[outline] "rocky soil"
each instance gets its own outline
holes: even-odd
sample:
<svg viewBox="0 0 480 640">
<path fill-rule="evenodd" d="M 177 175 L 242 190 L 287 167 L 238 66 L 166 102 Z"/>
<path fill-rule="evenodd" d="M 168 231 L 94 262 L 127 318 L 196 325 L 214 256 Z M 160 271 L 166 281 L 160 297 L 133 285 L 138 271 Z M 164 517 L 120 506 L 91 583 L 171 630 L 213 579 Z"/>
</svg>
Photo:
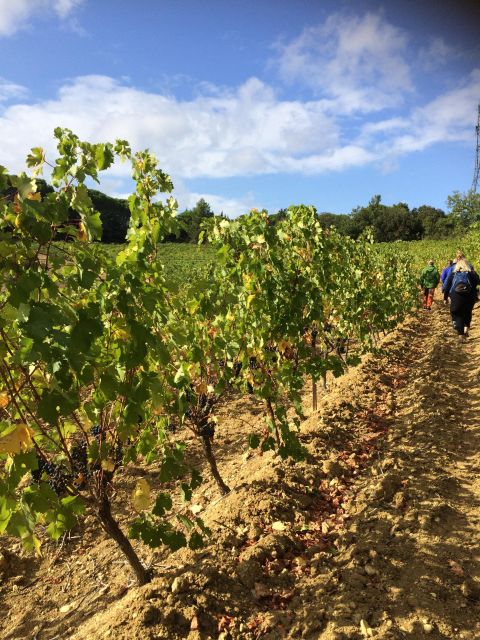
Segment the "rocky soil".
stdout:
<svg viewBox="0 0 480 640">
<path fill-rule="evenodd" d="M 148 639 L 176 640 L 295 639 L 327 640 L 443 638 L 473 640 L 480 638 L 480 315 L 474 315 L 473 331 L 466 344 L 459 344 L 450 326 L 448 311 L 438 301 L 432 313 L 420 312 L 384 340 L 382 353 L 365 358 L 361 364 L 331 384 L 315 411 L 302 423 L 301 438 L 309 453 L 305 462 L 295 464 L 245 450 L 246 435 L 262 425 L 262 410 L 247 398 L 234 398 L 223 408 L 217 446 L 220 470 L 233 491 L 222 499 L 211 482 L 198 489 L 193 501 L 213 533 L 206 547 L 200 551 L 152 552 L 138 544 L 139 555 L 156 571 L 151 585 L 135 587 L 127 566 L 112 542 L 86 521 L 57 545 L 49 544 L 41 560 L 24 553 L 12 540 L 0 539 L 0 635 L 4 640 L 23 639 L 119 640 Z M 130 507 L 116 498 L 115 509 L 127 518 Z M 135 469 L 129 469 L 125 482 L 135 483 Z"/>
</svg>

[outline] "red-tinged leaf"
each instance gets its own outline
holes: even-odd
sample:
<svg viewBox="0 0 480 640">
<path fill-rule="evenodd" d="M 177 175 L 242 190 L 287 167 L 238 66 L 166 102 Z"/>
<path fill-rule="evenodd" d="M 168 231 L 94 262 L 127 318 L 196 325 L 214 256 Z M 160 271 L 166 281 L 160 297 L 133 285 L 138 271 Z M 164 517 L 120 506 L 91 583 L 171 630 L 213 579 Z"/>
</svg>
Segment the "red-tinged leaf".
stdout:
<svg viewBox="0 0 480 640">
<path fill-rule="evenodd" d="M 230 616 L 227 615 L 223 615 L 220 619 L 217 628 L 219 632 L 226 630 L 228 630 L 232 628 L 234 622 L 234 618 Z"/>
<path fill-rule="evenodd" d="M 451 571 L 456 575 L 460 577 L 464 577 L 465 574 L 463 569 L 460 564 L 455 561 L 450 559 L 448 562 L 450 566 Z"/>
</svg>

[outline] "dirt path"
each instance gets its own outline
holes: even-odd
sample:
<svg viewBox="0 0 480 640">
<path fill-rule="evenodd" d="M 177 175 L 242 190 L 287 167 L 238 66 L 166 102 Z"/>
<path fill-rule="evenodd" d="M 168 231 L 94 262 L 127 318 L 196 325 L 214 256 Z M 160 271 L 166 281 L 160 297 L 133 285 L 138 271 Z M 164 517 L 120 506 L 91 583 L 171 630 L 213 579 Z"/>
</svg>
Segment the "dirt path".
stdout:
<svg viewBox="0 0 480 640">
<path fill-rule="evenodd" d="M 460 346 L 450 327 L 448 311 L 438 303 L 431 314 L 418 314 L 385 340 L 385 355 L 371 356 L 332 385 L 319 407 L 302 425 L 302 440 L 309 452 L 306 461 L 295 465 L 275 458 L 241 453 L 245 436 L 262 418 L 260 408 L 237 399 L 223 414 L 218 465 L 233 490 L 224 500 L 213 499 L 217 491 L 212 483 L 202 487 L 194 497 L 213 533 L 209 546 L 198 552 L 183 550 L 169 556 L 140 549 L 144 558 L 154 564 L 156 577 L 150 586 L 129 589 L 130 576 L 119 553 L 99 532 L 65 542 L 61 549 L 52 546 L 44 561 L 34 561 L 15 548 L 7 550 L 0 568 L 0 607 L 9 614 L 0 623 L 0 636 L 6 640 L 25 638 L 86 640 L 109 639 L 203 640 L 304 638 L 312 640 L 452 638 L 480 639 L 480 309 L 475 313 L 471 338 Z"/>
<path fill-rule="evenodd" d="M 460 346 L 449 325 L 449 313 L 438 304 L 433 313 L 425 315 L 399 332 L 411 338 L 409 350 L 397 355 L 402 367 L 408 367 L 407 377 L 395 394 L 395 413 L 378 460 L 356 498 L 357 512 L 348 529 L 350 545 L 340 555 L 340 585 L 331 601 L 335 609 L 321 638 L 354 638 L 356 631 L 352 621 L 359 625 L 358 637 L 378 634 L 381 638 L 480 638 L 480 432 L 480 395 L 478 389 L 480 366 L 480 331 L 477 312 L 474 328 L 467 344 Z M 395 361 L 395 356 L 384 365 L 387 372 Z"/>
</svg>

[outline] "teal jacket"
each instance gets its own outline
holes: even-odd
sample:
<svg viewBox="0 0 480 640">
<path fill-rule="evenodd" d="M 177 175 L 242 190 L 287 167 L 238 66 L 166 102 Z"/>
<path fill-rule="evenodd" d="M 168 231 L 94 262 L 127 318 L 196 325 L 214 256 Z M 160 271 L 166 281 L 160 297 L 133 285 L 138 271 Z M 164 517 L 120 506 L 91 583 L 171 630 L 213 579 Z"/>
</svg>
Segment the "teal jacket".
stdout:
<svg viewBox="0 0 480 640">
<path fill-rule="evenodd" d="M 440 280 L 440 275 L 437 268 L 433 265 L 429 265 L 424 268 L 420 276 L 420 285 L 424 288 L 435 288 L 438 284 Z"/>
</svg>

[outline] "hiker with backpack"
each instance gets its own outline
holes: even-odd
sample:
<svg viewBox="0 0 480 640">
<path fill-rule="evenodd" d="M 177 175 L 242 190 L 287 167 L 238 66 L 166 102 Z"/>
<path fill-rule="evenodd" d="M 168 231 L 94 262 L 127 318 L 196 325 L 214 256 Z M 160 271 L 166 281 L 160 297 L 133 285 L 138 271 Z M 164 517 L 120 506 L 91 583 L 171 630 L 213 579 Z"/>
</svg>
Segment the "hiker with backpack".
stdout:
<svg viewBox="0 0 480 640">
<path fill-rule="evenodd" d="M 440 280 L 440 275 L 435 265 L 433 260 L 429 260 L 427 265 L 421 273 L 419 281 L 421 288 L 423 288 L 423 310 L 431 311 L 435 290 Z"/>
<path fill-rule="evenodd" d="M 450 311 L 454 328 L 457 332 L 460 341 L 465 342 L 471 322 L 473 308 L 477 298 L 477 287 L 480 283 L 480 278 L 471 265 L 466 260 L 464 256 L 457 260 L 446 281 L 444 288 L 445 293 L 451 298 Z"/>
<path fill-rule="evenodd" d="M 454 267 L 456 261 L 450 259 L 447 264 L 442 271 L 440 279 L 442 286 L 442 290 L 444 302 L 445 306 L 448 304 L 448 295 L 445 291 L 445 284 L 447 280 L 450 273 Z"/>
</svg>

